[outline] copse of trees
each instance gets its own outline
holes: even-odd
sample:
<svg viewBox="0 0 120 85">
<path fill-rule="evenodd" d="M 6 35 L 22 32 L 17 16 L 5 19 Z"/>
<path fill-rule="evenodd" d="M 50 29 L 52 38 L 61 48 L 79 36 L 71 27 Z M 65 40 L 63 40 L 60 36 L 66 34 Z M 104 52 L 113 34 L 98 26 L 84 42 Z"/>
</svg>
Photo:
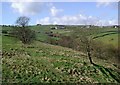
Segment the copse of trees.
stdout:
<svg viewBox="0 0 120 85">
<path fill-rule="evenodd" d="M 13 27 L 12 34 L 13 36 L 21 40 L 22 42 L 22 43 L 26 44 L 30 44 L 35 38 L 35 32 L 32 30 L 28 28 L 28 24 L 30 19 L 29 18 L 25 16 L 20 16 L 22 17 L 18 17 L 17 21 L 16 19 L 16 25 L 17 23 L 18 27 L 14 26 L 16 27 Z"/>
</svg>

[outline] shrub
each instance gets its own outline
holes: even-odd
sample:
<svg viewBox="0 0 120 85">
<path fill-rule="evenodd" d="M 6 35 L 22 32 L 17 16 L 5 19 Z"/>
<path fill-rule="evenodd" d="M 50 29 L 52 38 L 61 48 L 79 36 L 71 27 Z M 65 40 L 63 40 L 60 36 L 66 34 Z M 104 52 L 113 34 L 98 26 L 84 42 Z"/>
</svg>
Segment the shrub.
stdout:
<svg viewBox="0 0 120 85">
<path fill-rule="evenodd" d="M 2 33 L 7 34 L 8 33 L 7 30 L 2 30 Z"/>
<path fill-rule="evenodd" d="M 24 28 L 17 27 L 19 28 L 14 28 L 12 32 L 12 35 L 21 40 L 22 42 L 22 43 L 26 44 L 30 44 L 35 38 L 35 32 L 28 28 L 22 29 Z"/>
<path fill-rule="evenodd" d="M 58 45 L 58 40 L 55 39 L 51 37 L 50 36 L 47 40 L 47 44 L 48 43 L 55 45 Z"/>
<path fill-rule="evenodd" d="M 73 46 L 73 38 L 69 36 L 62 36 L 58 42 L 58 44 L 64 47 L 67 47 L 72 48 Z"/>
</svg>

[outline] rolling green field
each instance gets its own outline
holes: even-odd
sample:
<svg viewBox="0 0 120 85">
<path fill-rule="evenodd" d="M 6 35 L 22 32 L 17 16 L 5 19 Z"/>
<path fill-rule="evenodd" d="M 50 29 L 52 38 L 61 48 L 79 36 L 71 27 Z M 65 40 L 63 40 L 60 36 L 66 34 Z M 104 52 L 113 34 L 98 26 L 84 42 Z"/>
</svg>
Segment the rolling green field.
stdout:
<svg viewBox="0 0 120 85">
<path fill-rule="evenodd" d="M 107 35 L 103 37 L 100 37 L 95 40 L 98 40 L 104 42 L 106 44 L 110 44 L 117 48 L 118 46 L 118 34 L 110 34 L 112 35 Z"/>
<path fill-rule="evenodd" d="M 78 27 L 73 30 L 68 25 L 67 29 L 61 30 L 51 30 L 49 26 L 31 26 L 30 28 L 35 31 L 36 31 L 37 39 L 32 44 L 28 45 L 21 44 L 23 43 L 17 39 L 13 37 L 8 36 L 5 34 L 2 35 L 2 82 L 5 83 L 11 82 L 12 83 L 79 83 L 77 82 L 84 83 L 120 83 L 120 70 L 115 63 L 108 60 L 98 59 L 100 58 L 93 57 L 93 61 L 95 62 L 95 65 L 91 65 L 89 62 L 88 58 L 85 53 L 78 51 L 73 50 L 69 48 L 53 45 L 46 43 L 42 43 L 50 37 L 45 34 L 45 32 L 53 31 L 55 33 L 59 33 L 63 35 L 69 35 L 73 34 L 74 30 L 76 30 L 80 28 Z M 91 32 L 93 37 L 96 37 L 95 40 L 102 41 L 106 44 L 111 44 L 116 47 L 117 47 L 118 41 L 117 37 L 118 33 L 116 33 L 117 29 L 109 28 L 111 29 L 108 28 L 104 29 L 92 29 Z M 9 28 L 3 28 L 3 30 L 7 30 L 10 31 Z M 80 33 L 80 31 L 78 31 L 78 36 Z"/>
<path fill-rule="evenodd" d="M 96 38 L 96 40 L 101 41 L 106 44 L 108 44 L 112 45 L 117 48 L 118 46 L 118 37 L 119 33 L 118 29 L 109 29 L 111 30 L 106 30 L 103 32 L 99 33 L 93 36 L 97 37 Z"/>
<path fill-rule="evenodd" d="M 78 30 L 82 27 L 80 26 L 73 27 L 71 26 L 66 26 L 66 29 L 59 29 L 55 30 L 57 29 L 51 30 L 50 27 L 55 27 L 51 25 L 45 25 L 41 26 L 30 26 L 28 27 L 36 32 L 37 40 L 44 42 L 45 41 L 50 37 L 44 33 L 47 32 L 48 32 L 52 31 L 50 32 L 61 34 L 66 36 L 70 36 L 71 34 L 80 35 L 81 35 L 81 30 Z M 96 28 L 90 28 L 89 32 L 90 31 L 92 35 L 92 37 L 98 37 L 95 39 L 101 41 L 106 44 L 111 44 L 116 47 L 118 47 L 118 35 L 119 31 L 118 33 L 118 28 L 112 28 L 110 27 L 106 28 L 108 27 L 104 28 L 98 28 L 94 27 Z M 3 30 L 11 31 L 12 27 L 3 27 L 2 31 Z M 77 30 L 79 32 L 75 33 L 73 33 Z"/>
</svg>

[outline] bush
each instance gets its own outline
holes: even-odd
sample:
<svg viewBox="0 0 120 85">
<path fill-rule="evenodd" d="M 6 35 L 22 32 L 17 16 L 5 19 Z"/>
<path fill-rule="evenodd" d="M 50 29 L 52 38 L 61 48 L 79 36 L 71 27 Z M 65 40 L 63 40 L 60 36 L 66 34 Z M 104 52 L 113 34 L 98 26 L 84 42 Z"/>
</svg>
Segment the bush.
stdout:
<svg viewBox="0 0 120 85">
<path fill-rule="evenodd" d="M 72 48 L 73 46 L 73 41 L 74 41 L 72 37 L 68 36 L 62 36 L 60 40 L 58 41 L 58 45 L 65 47 L 67 47 Z"/>
<path fill-rule="evenodd" d="M 92 53 L 93 57 L 102 58 L 100 59 L 111 60 L 109 61 L 113 60 L 116 61 L 120 61 L 120 52 L 119 48 L 115 48 L 113 45 L 109 44 L 110 45 L 106 44 L 105 44 L 99 41 L 100 42 L 95 41 L 97 42 L 94 42 L 93 46 L 92 44 L 93 49 Z"/>
<path fill-rule="evenodd" d="M 26 44 L 30 44 L 35 38 L 35 32 L 28 28 L 23 28 L 17 27 L 19 28 L 14 28 L 12 32 L 12 35 L 21 40 L 22 42 L 22 43 Z"/>
<path fill-rule="evenodd" d="M 7 34 L 8 33 L 7 30 L 2 30 L 2 33 Z"/>
</svg>

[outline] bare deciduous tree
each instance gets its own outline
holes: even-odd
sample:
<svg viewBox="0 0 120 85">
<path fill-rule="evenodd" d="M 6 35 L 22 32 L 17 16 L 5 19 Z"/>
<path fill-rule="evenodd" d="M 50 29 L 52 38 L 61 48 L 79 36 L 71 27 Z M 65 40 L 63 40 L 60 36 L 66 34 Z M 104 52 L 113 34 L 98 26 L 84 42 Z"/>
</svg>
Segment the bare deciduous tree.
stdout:
<svg viewBox="0 0 120 85">
<path fill-rule="evenodd" d="M 92 46 L 92 42 L 93 42 L 92 38 L 91 38 L 88 36 L 89 37 L 85 36 L 81 36 L 80 38 L 80 42 L 83 43 L 84 47 L 88 57 L 91 64 L 94 64 L 91 56 L 92 54 L 92 50 L 93 50 Z"/>
<path fill-rule="evenodd" d="M 24 27 L 28 25 L 30 19 L 29 18 L 25 16 L 23 16 L 19 17 L 16 21 L 16 25 L 17 24 L 22 27 L 24 28 L 26 28 Z"/>
<path fill-rule="evenodd" d="M 26 44 L 30 43 L 34 38 L 35 40 L 35 32 L 27 27 L 28 24 L 30 19 L 29 18 L 25 16 L 23 16 L 19 17 L 16 21 L 16 23 L 17 23 L 19 27 L 14 27 L 12 34 L 16 37 L 22 41 L 22 43 Z"/>
</svg>

